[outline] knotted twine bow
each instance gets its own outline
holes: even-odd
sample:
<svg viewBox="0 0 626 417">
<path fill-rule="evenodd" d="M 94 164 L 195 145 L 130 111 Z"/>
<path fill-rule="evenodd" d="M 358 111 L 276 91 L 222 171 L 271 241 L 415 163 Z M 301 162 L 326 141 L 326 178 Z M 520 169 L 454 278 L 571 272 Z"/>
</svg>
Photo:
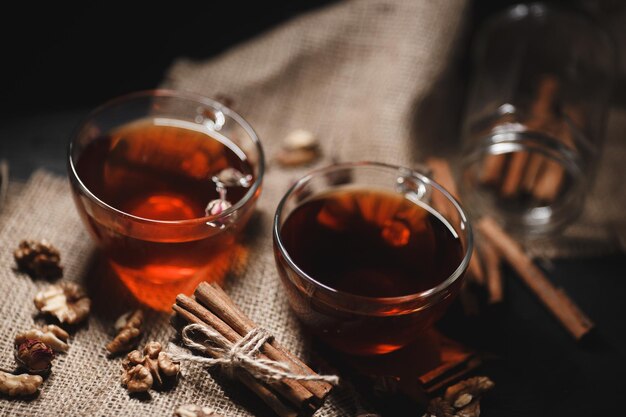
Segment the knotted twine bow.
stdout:
<svg viewBox="0 0 626 417">
<path fill-rule="evenodd" d="M 259 350 L 266 342 L 274 337 L 263 328 L 255 328 L 234 344 L 211 327 L 199 324 L 189 324 L 183 328 L 181 334 L 184 345 L 193 350 L 213 356 L 207 357 L 190 354 L 171 348 L 173 361 L 187 361 L 201 364 L 211 367 L 219 365 L 226 370 L 231 372 L 237 369 L 244 369 L 255 378 L 265 380 L 278 380 L 289 379 L 301 381 L 324 381 L 336 385 L 339 381 L 339 377 L 332 375 L 305 375 L 293 373 L 286 363 L 258 357 Z M 205 338 L 201 342 L 195 341 L 199 334 Z"/>
</svg>

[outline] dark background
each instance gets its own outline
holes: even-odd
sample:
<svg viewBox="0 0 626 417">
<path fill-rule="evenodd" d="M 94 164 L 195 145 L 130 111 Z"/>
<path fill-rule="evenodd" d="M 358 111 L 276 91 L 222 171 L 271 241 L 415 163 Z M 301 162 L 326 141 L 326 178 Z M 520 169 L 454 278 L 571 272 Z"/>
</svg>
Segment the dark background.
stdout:
<svg viewBox="0 0 626 417">
<path fill-rule="evenodd" d="M 0 157 L 9 160 L 14 178 L 26 179 L 34 168 L 45 167 L 59 173 L 65 173 L 65 147 L 72 130 L 89 110 L 106 100 L 130 91 L 157 87 L 175 57 L 208 58 L 287 19 L 331 2 L 327 1 L 272 1 L 259 2 L 206 2 L 202 5 L 142 6 L 128 4 L 116 8 L 104 2 L 68 7 L 56 3 L 40 6 L 28 3 L 14 4 L 17 10 L 4 14 L 0 27 L 2 54 L 0 85 Z M 483 401 L 483 416 L 598 416 L 621 415 L 626 391 L 623 377 L 626 373 L 625 276 L 626 256 L 617 254 L 599 258 L 556 261 L 549 274 L 556 284 L 563 286 L 597 324 L 597 332 L 583 344 L 576 344 L 511 272 L 506 270 L 506 303 L 482 317 L 452 326 L 452 332 L 467 343 L 490 353 L 492 357 L 481 371 L 497 382 L 496 390 Z M 463 49 L 468 51 L 473 31 L 485 17 L 513 1 L 473 1 L 470 35 Z M 570 5 L 575 3 L 595 12 L 611 13 L 621 2 L 561 2 Z M 459 72 L 471 76 L 466 54 L 459 60 Z"/>
</svg>

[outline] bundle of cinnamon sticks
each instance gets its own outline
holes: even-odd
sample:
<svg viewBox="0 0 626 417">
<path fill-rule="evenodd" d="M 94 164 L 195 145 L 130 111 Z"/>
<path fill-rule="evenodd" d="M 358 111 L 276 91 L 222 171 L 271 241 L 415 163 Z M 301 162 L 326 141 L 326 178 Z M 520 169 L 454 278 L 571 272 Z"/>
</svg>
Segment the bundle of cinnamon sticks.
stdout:
<svg viewBox="0 0 626 417">
<path fill-rule="evenodd" d="M 209 326 L 231 342 L 236 343 L 258 326 L 243 313 L 217 284 L 202 282 L 196 289 L 192 298 L 182 294 L 177 296 L 176 303 L 173 307 L 174 313 L 172 324 L 179 329 L 188 324 L 200 324 Z M 312 415 L 321 405 L 333 386 L 327 382 L 308 380 L 300 381 L 285 379 L 271 382 L 256 379 L 247 371 L 240 369 L 235 369 L 234 376 L 258 396 L 281 417 L 295 417 Z M 303 375 L 318 375 L 298 358 L 288 351 L 273 338 L 260 347 L 260 358 L 269 359 L 288 365 L 291 372 Z"/>
<path fill-rule="evenodd" d="M 526 253 L 521 245 L 517 242 L 489 216 L 485 216 L 474 223 L 476 235 L 474 252 L 467 270 L 468 281 L 481 285 L 485 285 L 489 293 L 489 301 L 493 303 L 501 302 L 503 298 L 502 278 L 500 269 L 502 261 L 506 261 L 528 287 L 576 340 L 582 339 L 594 326 L 592 322 L 578 307 L 562 288 L 555 287 L 551 282 Z M 460 201 L 455 181 L 449 165 L 444 159 L 432 158 L 426 161 L 433 173 L 434 179 L 450 192 L 456 199 Z M 462 290 L 461 295 L 461 301 L 467 303 L 464 299 L 468 293 Z M 439 209 L 434 201 L 435 208 Z"/>
<path fill-rule="evenodd" d="M 542 204 L 551 204 L 558 198 L 566 184 L 566 172 L 564 166 L 555 160 L 537 151 L 532 152 L 525 149 L 512 152 L 488 155 L 483 159 L 479 174 L 479 182 L 483 185 L 491 188 L 498 194 L 499 198 L 512 199 L 523 197 L 530 197 Z M 561 117 L 557 117 L 559 85 L 558 79 L 551 75 L 545 75 L 539 81 L 536 95 L 532 103 L 526 120 L 517 120 L 523 124 L 522 131 L 540 134 L 569 148 L 574 146 L 572 126 Z M 579 128 L 584 121 L 581 112 L 574 108 L 570 107 L 562 110 Z"/>
</svg>

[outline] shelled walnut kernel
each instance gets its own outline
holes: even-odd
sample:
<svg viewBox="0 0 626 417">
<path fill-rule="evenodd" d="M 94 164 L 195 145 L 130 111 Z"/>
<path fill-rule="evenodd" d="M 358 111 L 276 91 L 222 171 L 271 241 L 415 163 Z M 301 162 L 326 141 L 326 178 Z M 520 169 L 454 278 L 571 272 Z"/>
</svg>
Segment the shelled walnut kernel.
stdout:
<svg viewBox="0 0 626 417">
<path fill-rule="evenodd" d="M 115 324 L 115 329 L 117 332 L 115 338 L 106 345 L 106 349 L 112 354 L 128 351 L 134 348 L 138 343 L 141 336 L 141 328 L 143 323 L 144 317 L 143 311 L 139 309 L 127 312 L 118 319 Z"/>
<path fill-rule="evenodd" d="M 14 257 L 19 269 L 26 272 L 34 278 L 56 279 L 62 276 L 63 269 L 60 263 L 60 252 L 52 245 L 46 241 L 22 240 L 14 253 Z"/>
<path fill-rule="evenodd" d="M 50 314 L 56 317 L 61 323 L 76 324 L 86 319 L 90 311 L 91 301 L 86 295 L 82 288 L 78 284 L 71 282 L 61 282 L 61 283 L 49 286 L 45 289 L 37 293 L 34 300 L 35 305 L 39 311 Z"/>
<path fill-rule="evenodd" d="M 447 388 L 443 397 L 436 398 L 431 401 L 424 417 L 478 417 L 480 414 L 480 397 L 486 392 L 492 389 L 496 385 L 488 377 L 482 376 L 477 376 L 460 382 Z"/>
<path fill-rule="evenodd" d="M 43 378 L 38 375 L 32 375 L 26 374 L 14 375 L 0 370 L 0 392 L 1 392 L 10 396 L 25 396 L 34 394 L 36 392 L 43 382 Z"/>
<path fill-rule="evenodd" d="M 46 325 L 40 328 L 34 328 L 18 333 L 15 338 L 15 344 L 18 345 L 29 339 L 36 339 L 41 341 L 57 352 L 67 352 L 70 346 L 66 343 L 69 338 L 69 334 L 61 328 L 55 325 Z"/>
<path fill-rule="evenodd" d="M 212 408 L 208 407 L 203 407 L 196 405 L 185 405 L 177 407 L 173 416 L 178 417 L 223 417 L 216 413 Z"/>
<path fill-rule="evenodd" d="M 309 164 L 318 158 L 321 154 L 318 141 L 312 132 L 300 129 L 296 129 L 288 134 L 283 141 L 282 148 L 276 154 L 275 158 L 278 163 L 283 166 L 290 167 Z"/>
<path fill-rule="evenodd" d="M 146 344 L 143 351 L 135 350 L 130 352 L 122 362 L 123 371 L 122 376 L 122 385 L 126 387 L 129 392 L 146 392 L 154 386 L 162 388 L 169 383 L 175 381 L 180 370 L 179 363 L 172 361 L 171 357 L 167 352 L 163 352 L 161 344 L 157 342 L 151 341 Z"/>
<path fill-rule="evenodd" d="M 475 399 L 480 397 L 480 396 L 494 387 L 494 383 L 487 377 L 483 376 L 478 376 L 460 382 L 447 388 L 443 398 L 451 403 L 456 408 L 463 408 Z"/>
</svg>

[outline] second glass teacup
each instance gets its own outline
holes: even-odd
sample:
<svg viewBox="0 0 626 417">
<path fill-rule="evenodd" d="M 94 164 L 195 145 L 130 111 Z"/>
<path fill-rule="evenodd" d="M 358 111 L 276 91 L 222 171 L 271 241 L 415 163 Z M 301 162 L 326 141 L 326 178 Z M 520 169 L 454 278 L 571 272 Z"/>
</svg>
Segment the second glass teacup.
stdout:
<svg viewBox="0 0 626 417">
<path fill-rule="evenodd" d="M 220 280 L 230 265 L 237 243 L 237 237 L 251 215 L 260 192 L 264 169 L 263 151 L 257 136 L 246 120 L 225 106 L 208 98 L 165 89 L 131 94 L 104 104 L 89 115 L 71 140 L 69 151 L 69 172 L 74 198 L 80 215 L 103 252 L 112 270 L 139 300 L 155 308 L 168 309 L 178 292 L 191 292 L 199 280 Z"/>
<path fill-rule="evenodd" d="M 303 323 L 322 340 L 337 350 L 356 355 L 368 355 L 392 352 L 412 342 L 441 316 L 459 291 L 472 251 L 472 232 L 464 211 L 449 193 L 427 176 L 406 168 L 370 162 L 335 165 L 314 171 L 300 180 L 291 187 L 278 206 L 273 225 L 274 251 L 278 269 L 292 308 Z"/>
</svg>

